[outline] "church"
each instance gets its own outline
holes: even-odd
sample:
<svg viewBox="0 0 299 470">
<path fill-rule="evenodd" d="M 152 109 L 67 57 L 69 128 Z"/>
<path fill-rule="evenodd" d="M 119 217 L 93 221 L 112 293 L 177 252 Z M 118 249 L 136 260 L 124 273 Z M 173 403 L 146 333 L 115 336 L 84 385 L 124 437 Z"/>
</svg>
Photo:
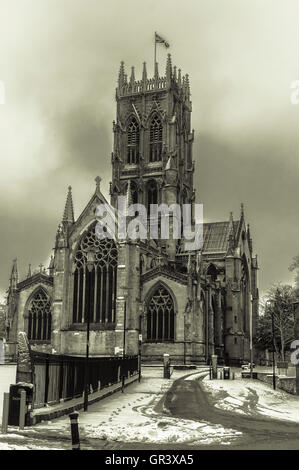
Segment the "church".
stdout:
<svg viewBox="0 0 299 470">
<path fill-rule="evenodd" d="M 236 221 L 231 213 L 223 217 L 223 221 L 203 224 L 203 240 L 201 248 L 186 252 L 183 238 L 126 239 L 100 238 L 95 234 L 98 222 L 97 209 L 100 204 L 110 204 L 117 216 L 119 196 L 125 196 L 129 205 L 139 203 L 150 209 L 152 204 L 177 204 L 181 207 L 188 203 L 193 209 L 195 202 L 195 191 L 193 187 L 194 163 L 192 153 L 195 132 L 191 129 L 191 106 L 189 77 L 174 66 L 168 54 L 165 74 L 161 76 L 156 63 L 153 77 L 148 77 L 145 62 L 141 79 L 137 81 L 133 67 L 128 78 L 123 61 L 120 67 L 116 91 L 116 118 L 113 124 L 114 143 L 112 155 L 112 180 L 110 184 L 110 203 L 106 200 L 101 191 L 101 177 L 96 177 L 94 193 L 81 214 L 75 219 L 71 187 L 69 187 L 62 219 L 58 226 L 54 251 L 48 270 L 42 269 L 33 273 L 29 270 L 26 279 L 19 280 L 17 261 L 13 262 L 7 299 L 6 330 L 6 356 L 11 359 L 16 357 L 18 331 L 26 331 L 32 349 L 49 353 L 81 356 L 85 354 L 87 322 L 90 329 L 89 351 L 91 356 L 137 355 L 140 347 L 142 361 L 161 362 L 164 353 L 169 354 L 172 364 L 209 363 L 213 354 L 217 354 L 219 363 L 237 365 L 250 359 L 250 337 L 255 335 L 259 298 L 257 278 L 258 264 L 253 249 L 249 225 L 245 221 L 243 203 Z M 169 213 L 169 226 L 173 228 L 174 216 Z M 159 216 L 155 222 L 159 233 L 161 220 Z"/>
</svg>

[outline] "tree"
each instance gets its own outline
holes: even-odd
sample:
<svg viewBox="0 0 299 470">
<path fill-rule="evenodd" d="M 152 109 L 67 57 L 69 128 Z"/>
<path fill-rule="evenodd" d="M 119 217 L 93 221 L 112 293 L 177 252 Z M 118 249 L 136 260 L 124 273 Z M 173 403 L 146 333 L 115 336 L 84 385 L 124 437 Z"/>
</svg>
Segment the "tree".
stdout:
<svg viewBox="0 0 299 470">
<path fill-rule="evenodd" d="M 289 268 L 290 271 L 295 271 L 295 282 L 297 298 L 299 298 L 299 254 L 297 254 L 293 259 L 293 260 Z"/>
<path fill-rule="evenodd" d="M 274 347 L 277 354 L 283 362 L 285 359 L 285 354 L 294 338 L 294 332 L 295 312 L 293 303 L 297 298 L 297 289 L 289 285 L 283 285 L 280 284 L 272 286 L 262 304 L 263 309 L 263 313 L 259 318 L 255 342 L 257 349 L 266 349 L 273 350 L 272 323 L 272 316 L 273 314 L 274 326 Z"/>
<path fill-rule="evenodd" d="M 3 309 L 1 303 L 0 305 L 0 338 L 4 338 L 5 336 L 5 310 L 3 306 Z"/>
</svg>

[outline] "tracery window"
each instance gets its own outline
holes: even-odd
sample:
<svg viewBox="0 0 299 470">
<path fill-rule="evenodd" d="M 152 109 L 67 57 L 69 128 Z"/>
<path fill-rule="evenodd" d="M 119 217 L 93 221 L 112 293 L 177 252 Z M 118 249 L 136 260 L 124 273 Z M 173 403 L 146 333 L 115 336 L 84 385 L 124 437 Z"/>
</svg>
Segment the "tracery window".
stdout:
<svg viewBox="0 0 299 470">
<path fill-rule="evenodd" d="M 132 202 L 133 204 L 137 204 L 138 202 L 138 188 L 135 182 L 133 181 L 132 180 L 130 184 L 131 192 Z"/>
<path fill-rule="evenodd" d="M 128 125 L 127 142 L 127 163 L 130 164 L 135 164 L 139 162 L 139 126 L 136 119 L 133 117 L 130 122 L 129 127 Z"/>
<path fill-rule="evenodd" d="M 173 300 L 170 294 L 163 286 L 159 286 L 155 291 L 150 300 L 147 309 L 147 339 L 154 341 L 170 341 L 174 340 L 174 307 Z"/>
<path fill-rule="evenodd" d="M 34 295 L 30 303 L 28 310 L 28 340 L 42 340 L 46 341 L 51 339 L 51 302 L 49 297 L 43 289 L 39 289 Z"/>
<path fill-rule="evenodd" d="M 158 191 L 157 184 L 154 182 L 156 181 L 150 181 L 150 182 L 147 187 L 147 206 L 148 214 L 150 214 L 150 209 L 151 204 L 158 204 Z"/>
<path fill-rule="evenodd" d="M 95 232 L 95 223 L 90 231 L 83 237 L 75 256 L 74 288 L 73 305 L 73 323 L 86 323 L 89 315 L 89 319 L 90 323 L 111 323 L 115 322 L 116 312 L 116 292 L 117 270 L 117 249 L 114 240 L 107 238 L 99 239 Z"/>
<path fill-rule="evenodd" d="M 161 120 L 157 117 L 159 116 L 155 116 L 152 121 L 151 123 L 150 130 L 150 148 L 149 161 L 152 162 L 160 161 L 161 160 L 162 150 L 162 138 L 163 130 Z"/>
</svg>

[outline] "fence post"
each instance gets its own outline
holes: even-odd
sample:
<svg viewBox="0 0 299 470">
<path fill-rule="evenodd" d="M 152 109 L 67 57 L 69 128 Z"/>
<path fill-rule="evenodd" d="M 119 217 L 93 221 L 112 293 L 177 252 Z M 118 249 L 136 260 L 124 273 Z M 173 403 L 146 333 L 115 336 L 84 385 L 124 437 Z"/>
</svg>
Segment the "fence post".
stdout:
<svg viewBox="0 0 299 470">
<path fill-rule="evenodd" d="M 121 389 L 122 393 L 124 393 L 125 383 L 125 375 L 122 375 L 122 391 Z"/>
<path fill-rule="evenodd" d="M 7 433 L 8 420 L 9 410 L 9 393 L 4 393 L 3 396 L 3 406 L 2 425 L 2 433 L 5 434 Z"/>
<path fill-rule="evenodd" d="M 21 390 L 20 393 L 21 398 L 20 399 L 20 405 L 19 424 L 19 428 L 20 430 L 24 429 L 25 424 L 26 406 L 26 392 L 25 390 Z"/>
<path fill-rule="evenodd" d="M 72 448 L 72 450 L 80 450 L 80 441 L 78 425 L 78 418 L 79 414 L 78 412 L 74 412 L 70 414 L 69 415 L 71 426 Z"/>
<path fill-rule="evenodd" d="M 49 383 L 49 358 L 46 359 L 45 376 L 45 385 L 44 400 L 45 405 L 48 401 L 48 397 Z"/>
</svg>

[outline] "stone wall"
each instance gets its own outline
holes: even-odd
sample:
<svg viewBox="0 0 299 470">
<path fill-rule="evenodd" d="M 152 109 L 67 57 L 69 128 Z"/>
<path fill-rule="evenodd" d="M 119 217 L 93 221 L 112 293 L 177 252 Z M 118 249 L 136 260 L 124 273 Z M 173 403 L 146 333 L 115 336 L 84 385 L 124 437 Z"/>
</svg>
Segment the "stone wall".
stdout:
<svg viewBox="0 0 299 470">
<path fill-rule="evenodd" d="M 296 378 L 294 377 L 280 376 L 276 376 L 276 385 L 278 389 L 282 389 L 288 393 L 296 395 Z M 268 373 L 269 372 L 257 372 L 256 374 L 256 378 L 261 381 L 262 381 L 271 385 L 273 384 L 273 375 Z"/>
</svg>

